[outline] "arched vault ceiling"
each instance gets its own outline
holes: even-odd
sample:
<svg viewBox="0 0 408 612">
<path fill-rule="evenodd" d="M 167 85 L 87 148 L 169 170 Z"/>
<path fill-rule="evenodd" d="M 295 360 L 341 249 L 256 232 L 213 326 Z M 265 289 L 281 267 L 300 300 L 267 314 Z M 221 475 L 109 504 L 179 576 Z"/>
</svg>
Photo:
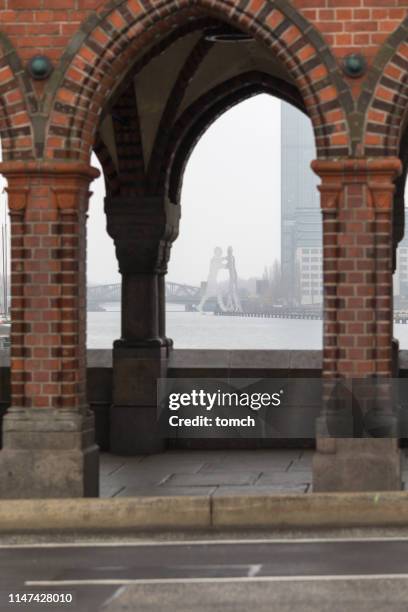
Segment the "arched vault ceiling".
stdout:
<svg viewBox="0 0 408 612">
<path fill-rule="evenodd" d="M 287 81 L 292 82 L 286 70 L 271 54 L 257 43 L 229 44 L 215 44 L 201 63 L 183 98 L 179 108 L 178 116 L 197 99 L 207 91 L 233 77 L 246 72 L 254 71 L 263 72 Z"/>
<path fill-rule="evenodd" d="M 287 72 L 277 58 L 255 41 L 230 44 L 205 42 L 201 32 L 195 31 L 178 40 L 143 66 L 138 73 L 129 78 L 129 87 L 134 87 L 140 129 L 141 151 L 145 169 L 148 167 L 155 147 L 160 146 L 161 140 L 161 132 L 168 131 L 186 109 L 214 87 L 242 74 L 250 72 L 264 73 L 293 84 Z M 121 144 L 115 136 L 115 105 L 113 105 L 104 117 L 98 134 L 109 151 L 113 163 L 120 174 L 120 166 Z M 135 98 L 125 89 L 124 96 L 130 99 Z"/>
<path fill-rule="evenodd" d="M 138 106 L 139 118 L 143 143 L 143 148 L 145 164 L 148 164 L 159 123 L 170 93 L 181 68 L 189 56 L 193 48 L 201 36 L 199 32 L 195 32 L 180 39 L 162 54 L 155 58 L 133 78 Z"/>
</svg>

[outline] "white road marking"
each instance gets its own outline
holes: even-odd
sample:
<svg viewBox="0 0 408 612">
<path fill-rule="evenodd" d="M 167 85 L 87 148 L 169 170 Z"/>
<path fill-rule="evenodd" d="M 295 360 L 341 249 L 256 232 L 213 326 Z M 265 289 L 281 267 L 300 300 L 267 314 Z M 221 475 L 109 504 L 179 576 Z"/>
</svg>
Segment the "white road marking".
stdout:
<svg viewBox="0 0 408 612">
<path fill-rule="evenodd" d="M 275 576 L 259 576 L 251 577 L 247 576 L 237 577 L 213 577 L 191 578 L 163 578 L 141 579 L 95 579 L 73 580 L 42 580 L 25 581 L 25 586 L 36 587 L 51 587 L 56 586 L 60 587 L 77 586 L 99 586 L 104 585 L 115 586 L 135 585 L 188 584 L 211 583 L 231 583 L 244 582 L 249 583 L 272 582 L 316 582 L 372 580 L 395 580 L 408 579 L 408 573 L 403 574 L 337 575 Z"/>
<path fill-rule="evenodd" d="M 255 564 L 251 566 L 248 572 L 248 576 L 249 578 L 253 578 L 258 575 L 262 568 L 262 564 Z"/>
<path fill-rule="evenodd" d="M 126 586 L 125 585 L 121 585 L 118 589 L 115 590 L 112 596 L 107 599 L 104 603 L 104 607 L 106 607 L 119 597 L 122 595 L 126 588 Z"/>
<path fill-rule="evenodd" d="M 166 540 L 162 541 L 156 540 L 124 541 L 92 542 L 53 542 L 18 544 L 0 544 L 0 549 L 37 549 L 44 548 L 53 549 L 76 548 L 97 548 L 104 547 L 108 548 L 117 547 L 160 547 L 183 546 L 206 546 L 229 545 L 279 544 L 310 544 L 341 543 L 390 542 L 408 542 L 408 536 L 403 536 L 377 537 L 363 537 L 355 538 L 351 537 L 329 538 L 265 538 L 257 539 L 253 538 L 245 539 L 230 539 L 188 540 Z"/>
</svg>

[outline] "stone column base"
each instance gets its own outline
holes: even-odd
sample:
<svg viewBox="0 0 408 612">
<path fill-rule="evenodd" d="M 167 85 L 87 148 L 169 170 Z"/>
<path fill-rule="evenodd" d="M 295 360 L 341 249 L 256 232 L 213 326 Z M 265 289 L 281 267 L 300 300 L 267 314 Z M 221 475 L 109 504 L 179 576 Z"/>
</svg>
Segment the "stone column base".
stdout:
<svg viewBox="0 0 408 612">
<path fill-rule="evenodd" d="M 157 416 L 157 380 L 167 376 L 167 346 L 150 345 L 142 344 L 138 346 L 115 343 L 113 353 L 113 404 L 110 411 L 110 452 L 126 455 L 149 454 L 160 452 L 165 448 L 165 441 L 160 434 Z"/>
<path fill-rule="evenodd" d="M 317 450 L 313 458 L 313 492 L 319 492 L 383 491 L 390 490 L 401 490 L 401 457 L 397 438 L 317 438 Z"/>
<path fill-rule="evenodd" d="M 10 409 L 3 419 L 3 448 L 0 452 L 0 498 L 52 498 L 97 497 L 99 493 L 99 450 L 94 441 L 94 422 L 91 413 L 81 414 L 72 411 L 40 409 L 33 410 L 17 409 Z"/>
</svg>

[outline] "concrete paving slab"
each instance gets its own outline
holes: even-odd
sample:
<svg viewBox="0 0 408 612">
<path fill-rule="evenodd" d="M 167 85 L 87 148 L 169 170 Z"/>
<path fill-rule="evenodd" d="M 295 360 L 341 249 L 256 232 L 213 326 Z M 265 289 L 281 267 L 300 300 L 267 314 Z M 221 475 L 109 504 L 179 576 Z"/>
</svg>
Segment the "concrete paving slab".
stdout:
<svg viewBox="0 0 408 612">
<path fill-rule="evenodd" d="M 126 465 L 124 461 L 121 462 L 117 461 L 107 461 L 102 457 L 100 457 L 100 474 L 104 476 L 108 476 L 112 474 L 122 467 Z"/>
<path fill-rule="evenodd" d="M 242 487 L 236 486 L 223 486 L 217 487 L 213 494 L 213 497 L 217 497 L 227 495 L 241 495 L 243 494 L 253 496 L 266 495 L 293 494 L 306 493 L 309 489 L 308 484 L 300 484 L 286 483 L 284 488 L 279 484 L 276 485 L 260 486 L 255 485 Z"/>
<path fill-rule="evenodd" d="M 100 466 L 99 474 L 101 479 L 108 479 L 120 468 L 116 468 L 104 466 Z"/>
<path fill-rule="evenodd" d="M 289 470 L 291 464 L 286 462 L 273 464 L 273 463 L 258 461 L 244 460 L 237 462 L 227 462 L 211 463 L 205 464 L 200 468 L 199 472 L 220 471 L 235 471 L 239 472 L 246 471 L 267 472 L 271 472 L 275 471 L 280 472 L 290 471 Z"/>
<path fill-rule="evenodd" d="M 252 465 L 264 470 L 268 465 L 272 468 L 287 468 L 299 460 L 299 453 L 289 452 L 291 453 L 284 453 L 272 451 L 265 452 L 263 451 L 231 451 L 231 454 L 227 455 L 223 459 L 209 460 L 208 463 L 222 463 L 223 465 L 234 466 L 238 466 Z"/>
<path fill-rule="evenodd" d="M 279 462 L 288 461 L 292 461 L 300 459 L 301 455 L 298 451 L 286 451 L 274 450 L 233 450 L 228 454 L 226 455 L 225 460 L 235 460 L 244 457 L 255 460 L 262 461 L 275 461 Z"/>
<path fill-rule="evenodd" d="M 104 498 L 108 498 L 115 497 L 126 487 L 123 485 L 118 485 L 110 486 L 102 485 L 100 488 L 100 497 Z"/>
<path fill-rule="evenodd" d="M 169 451 L 144 457 L 143 462 L 148 463 L 159 463 L 164 459 L 167 461 L 190 461 L 192 462 L 217 460 L 225 458 L 229 453 L 229 451 L 205 450 L 189 450 L 177 451 L 169 450 Z M 245 452 L 251 452 L 250 450 Z"/>
<path fill-rule="evenodd" d="M 297 488 L 301 492 L 308 488 L 312 479 L 310 464 L 312 453 L 296 450 L 234 450 L 230 451 L 170 451 L 151 456 L 125 457 L 103 454 L 101 464 L 101 495 L 105 497 L 116 495 L 126 487 L 129 496 L 133 490 L 137 492 L 143 490 L 145 495 L 156 494 L 156 487 L 174 488 L 181 495 L 181 488 L 197 487 L 202 490 L 206 487 L 250 487 L 254 485 L 269 487 L 289 492 Z"/>
<path fill-rule="evenodd" d="M 290 470 L 281 475 L 283 478 L 287 477 L 286 480 L 289 478 L 291 480 L 303 480 L 309 482 L 311 482 L 313 478 L 312 470 Z M 275 472 L 269 472 L 269 471 L 264 473 L 265 477 L 266 476 L 270 474 L 272 474 Z"/>
<path fill-rule="evenodd" d="M 227 471 L 223 472 L 203 473 L 201 472 L 193 475 L 180 473 L 172 475 L 171 478 L 167 482 L 169 486 L 201 486 L 241 485 L 240 486 L 253 484 L 259 477 L 259 473 L 255 472 L 241 473 L 233 471 Z"/>
<path fill-rule="evenodd" d="M 147 496 L 145 497 L 154 496 L 166 497 L 181 496 L 209 496 L 216 491 L 216 487 L 178 487 L 161 485 L 163 486 L 151 487 L 139 487 L 131 486 L 123 488 L 118 494 L 117 497 L 132 497 Z"/>
<path fill-rule="evenodd" d="M 311 470 L 312 468 L 313 452 L 307 453 L 307 454 L 303 456 L 299 459 L 294 461 L 289 467 L 289 471 L 298 471 Z"/>
<path fill-rule="evenodd" d="M 101 475 L 101 482 L 111 486 L 118 483 L 125 484 L 135 484 L 136 481 L 147 483 L 157 483 L 177 472 L 177 471 L 170 466 L 163 465 L 161 466 L 157 466 L 153 469 L 133 468 L 125 466 L 108 475 Z M 198 469 L 198 468 L 191 472 L 187 468 L 185 473 L 195 473 Z M 181 473 L 182 469 L 177 470 Z"/>
<path fill-rule="evenodd" d="M 125 464 L 123 467 L 119 468 L 110 475 L 113 477 L 127 477 L 131 478 L 135 476 L 154 475 L 177 472 L 188 473 L 193 474 L 198 472 L 203 467 L 204 463 L 199 462 L 193 463 L 180 464 L 163 461 L 162 464 L 150 465 L 152 464 L 141 464 L 137 466 L 130 466 Z"/>
<path fill-rule="evenodd" d="M 245 462 L 245 465 L 241 464 L 225 463 L 211 463 L 205 464 L 200 468 L 199 473 L 215 472 L 233 472 L 252 471 L 256 472 L 261 473 L 265 470 L 272 471 L 276 470 L 279 472 L 285 471 L 281 465 L 277 466 L 269 466 L 265 467 L 261 464 L 260 466 L 257 462 L 251 463 L 250 461 L 249 463 Z"/>
<path fill-rule="evenodd" d="M 257 485 L 262 486 L 279 485 L 283 489 L 288 486 L 292 484 L 307 484 L 312 482 L 312 475 L 310 472 L 306 472 L 282 473 L 275 472 L 273 473 L 267 473 L 262 475 L 257 482 Z"/>
<path fill-rule="evenodd" d="M 290 465 L 286 471 L 289 473 L 306 472 L 312 473 L 312 464 L 303 463 L 294 463 Z M 269 469 L 266 471 L 279 471 L 277 470 L 269 470 Z"/>
<path fill-rule="evenodd" d="M 169 471 L 170 472 L 148 473 L 144 474 L 142 473 L 138 473 L 127 475 L 118 476 L 114 475 L 103 480 L 103 484 L 113 487 L 125 487 L 129 486 L 142 487 L 155 487 L 165 483 L 175 474 Z"/>
<path fill-rule="evenodd" d="M 276 461 L 297 460 L 301 459 L 303 451 L 302 450 L 282 449 L 269 449 L 249 450 L 233 449 L 223 453 L 226 461 L 229 460 L 229 461 L 244 457 L 250 459 Z"/>
</svg>

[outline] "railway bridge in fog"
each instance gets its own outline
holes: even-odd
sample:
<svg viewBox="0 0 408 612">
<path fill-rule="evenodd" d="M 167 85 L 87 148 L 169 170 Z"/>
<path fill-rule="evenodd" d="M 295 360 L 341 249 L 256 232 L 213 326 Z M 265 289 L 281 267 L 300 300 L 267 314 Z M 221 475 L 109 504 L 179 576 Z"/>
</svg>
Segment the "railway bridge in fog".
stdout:
<svg viewBox="0 0 408 612">
<path fill-rule="evenodd" d="M 103 310 L 103 304 L 121 302 L 121 283 L 88 286 L 87 291 L 87 300 L 88 310 Z M 201 287 L 171 282 L 166 282 L 166 301 L 170 303 L 186 305 L 195 305 L 199 304 L 201 297 Z"/>
</svg>

